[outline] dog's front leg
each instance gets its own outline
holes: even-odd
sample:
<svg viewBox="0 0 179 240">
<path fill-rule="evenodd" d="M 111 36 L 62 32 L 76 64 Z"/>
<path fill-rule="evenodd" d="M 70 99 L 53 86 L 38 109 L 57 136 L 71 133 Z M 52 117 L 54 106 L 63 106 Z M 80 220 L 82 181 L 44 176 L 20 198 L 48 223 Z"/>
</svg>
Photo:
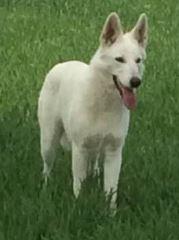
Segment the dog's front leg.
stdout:
<svg viewBox="0 0 179 240">
<path fill-rule="evenodd" d="M 75 145 L 77 144 L 72 144 L 72 165 L 73 183 L 73 191 L 76 198 L 78 197 L 81 188 L 81 184 L 87 176 L 88 164 L 87 150 L 80 146 Z"/>
<path fill-rule="evenodd" d="M 105 153 L 104 170 L 104 189 L 108 197 L 110 193 L 112 193 L 111 202 L 111 208 L 115 209 L 116 207 L 117 190 L 118 186 L 118 182 L 120 171 L 122 159 L 122 146 L 117 149 L 118 150 L 113 151 L 108 149 Z"/>
</svg>

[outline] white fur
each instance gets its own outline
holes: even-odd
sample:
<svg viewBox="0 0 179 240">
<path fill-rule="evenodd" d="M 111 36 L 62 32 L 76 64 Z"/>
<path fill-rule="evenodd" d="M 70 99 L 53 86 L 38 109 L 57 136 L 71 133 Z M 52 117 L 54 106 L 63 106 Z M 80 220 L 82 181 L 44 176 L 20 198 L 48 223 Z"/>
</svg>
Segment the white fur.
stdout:
<svg viewBox="0 0 179 240">
<path fill-rule="evenodd" d="M 131 32 L 123 34 L 120 22 L 118 17 L 115 13 L 111 13 L 107 19 L 102 32 L 100 46 L 89 65 L 78 61 L 71 61 L 58 64 L 52 68 L 47 75 L 40 94 L 38 109 L 38 115 L 41 133 L 41 152 L 44 163 L 44 174 L 47 179 L 52 168 L 56 148 L 60 141 L 62 145 L 68 145 L 72 150 L 73 191 L 77 198 L 81 187 L 81 182 L 86 178 L 88 171 L 93 164 L 97 166 L 96 160 L 102 154 L 104 154 L 104 190 L 108 195 L 113 190 L 113 195 L 111 205 L 115 206 L 117 188 L 122 159 L 122 150 L 128 130 L 129 122 L 129 111 L 125 106 L 113 82 L 112 75 L 115 74 L 124 86 L 129 86 L 130 77 L 136 76 L 141 78 L 142 70 L 142 63 L 138 64 L 134 61 L 137 58 L 145 59 L 145 55 L 144 36 L 138 36 L 138 28 L 142 26 L 145 34 L 147 30 L 146 16 L 142 15 L 137 24 Z M 125 57 L 125 63 L 119 63 L 114 59 L 119 56 Z M 110 35 L 110 30 L 114 30 L 114 34 Z M 141 21 L 145 21 L 143 26 Z"/>
</svg>

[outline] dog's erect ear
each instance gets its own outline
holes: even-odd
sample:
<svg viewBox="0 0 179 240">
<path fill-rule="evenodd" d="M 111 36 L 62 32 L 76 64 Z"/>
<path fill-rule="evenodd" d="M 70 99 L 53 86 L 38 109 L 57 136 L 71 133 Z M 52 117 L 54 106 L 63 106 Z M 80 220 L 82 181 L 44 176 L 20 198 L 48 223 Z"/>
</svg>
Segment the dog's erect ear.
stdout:
<svg viewBox="0 0 179 240">
<path fill-rule="evenodd" d="M 147 46 L 148 34 L 148 22 L 147 17 L 145 13 L 144 13 L 142 14 L 141 14 L 135 26 L 132 30 L 133 37 L 137 40 L 140 45 L 145 48 Z"/>
<path fill-rule="evenodd" d="M 118 16 L 116 13 L 111 13 L 106 20 L 106 21 L 103 28 L 100 38 L 102 45 L 110 45 L 114 43 L 119 36 L 121 33 L 122 35 L 122 29 L 119 17 Z"/>
</svg>

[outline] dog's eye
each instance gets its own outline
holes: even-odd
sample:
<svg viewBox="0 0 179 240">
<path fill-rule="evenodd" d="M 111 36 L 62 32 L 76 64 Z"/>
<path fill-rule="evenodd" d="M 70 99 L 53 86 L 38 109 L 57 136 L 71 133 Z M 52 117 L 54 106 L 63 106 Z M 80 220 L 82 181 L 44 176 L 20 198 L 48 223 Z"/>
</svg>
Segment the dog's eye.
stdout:
<svg viewBox="0 0 179 240">
<path fill-rule="evenodd" d="M 136 61 L 136 63 L 140 63 L 141 62 L 141 58 L 137 58 Z"/>
<path fill-rule="evenodd" d="M 122 57 L 116 57 L 115 60 L 121 63 L 125 63 L 125 59 Z"/>
</svg>

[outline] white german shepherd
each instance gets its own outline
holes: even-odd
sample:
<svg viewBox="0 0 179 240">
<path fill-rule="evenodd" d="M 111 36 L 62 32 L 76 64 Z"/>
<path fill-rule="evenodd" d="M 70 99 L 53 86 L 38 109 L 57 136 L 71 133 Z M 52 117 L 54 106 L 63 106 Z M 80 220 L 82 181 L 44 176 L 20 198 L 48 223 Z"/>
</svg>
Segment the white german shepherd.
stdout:
<svg viewBox="0 0 179 240">
<path fill-rule="evenodd" d="M 67 144 L 71 147 L 72 151 L 73 190 L 76 198 L 80 192 L 81 184 L 88 174 L 89 170 L 95 169 L 98 164 L 99 155 L 103 154 L 104 158 L 104 190 L 108 196 L 112 190 L 111 207 L 116 207 L 117 188 L 122 159 L 122 150 L 128 130 L 129 122 L 129 110 L 135 108 L 136 104 L 136 97 L 135 90 L 141 84 L 143 68 L 143 62 L 146 56 L 145 51 L 147 41 L 148 29 L 147 18 L 145 14 L 141 14 L 137 23 L 131 31 L 124 34 L 122 28 L 119 17 L 116 13 L 111 13 L 108 17 L 105 23 L 101 34 L 99 47 L 89 64 L 77 61 L 71 61 L 58 64 L 52 68 L 47 75 L 41 91 L 39 99 L 38 112 L 41 134 L 41 152 L 44 164 L 44 169 L 43 171 L 46 181 L 52 168 L 55 155 L 56 146 L 61 142 L 63 146 Z"/>
</svg>

